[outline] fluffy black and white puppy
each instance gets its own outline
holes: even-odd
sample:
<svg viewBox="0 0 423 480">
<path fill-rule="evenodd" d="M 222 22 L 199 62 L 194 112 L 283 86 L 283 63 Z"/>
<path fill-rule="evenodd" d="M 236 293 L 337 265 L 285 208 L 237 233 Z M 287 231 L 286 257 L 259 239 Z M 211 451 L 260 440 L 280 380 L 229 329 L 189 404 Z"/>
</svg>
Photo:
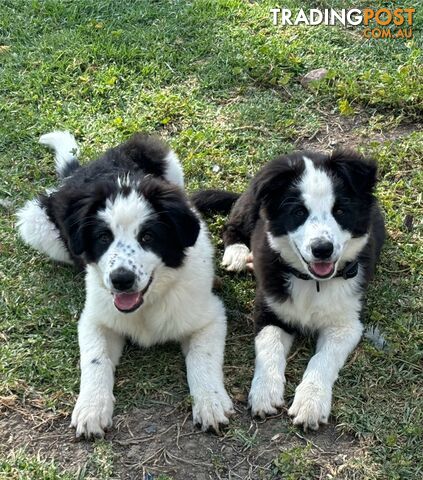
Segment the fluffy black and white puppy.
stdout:
<svg viewBox="0 0 423 480">
<path fill-rule="evenodd" d="M 21 237 L 28 244 L 58 261 L 73 263 L 86 268 L 86 301 L 78 326 L 81 361 L 81 381 L 80 392 L 72 417 L 77 436 L 102 436 L 105 429 L 112 424 L 114 372 L 124 346 L 125 336 L 145 347 L 170 340 L 181 342 L 186 361 L 188 383 L 193 400 L 193 420 L 205 430 L 228 423 L 228 416 L 232 411 L 232 403 L 224 388 L 222 369 L 226 328 L 226 318 L 223 304 L 212 292 L 214 272 L 212 247 L 206 227 L 190 204 L 183 190 L 183 173 L 178 158 L 166 145 L 154 138 L 138 134 L 123 144 L 106 152 L 100 159 L 81 167 L 77 160 L 78 147 L 73 136 L 67 132 L 53 132 L 40 138 L 40 142 L 54 148 L 56 155 L 56 168 L 62 183 L 58 188 L 28 202 L 18 213 L 18 226 Z"/>
<path fill-rule="evenodd" d="M 360 317 L 365 289 L 373 273 L 385 236 L 384 222 L 373 193 L 376 181 L 376 164 L 350 151 L 337 151 L 330 155 L 302 152 L 280 157 L 266 165 L 252 181 L 248 189 L 234 204 L 224 231 L 225 251 L 222 264 L 230 271 L 241 271 L 252 256 L 257 283 L 255 306 L 255 341 L 256 359 L 255 372 L 249 396 L 252 415 L 263 416 L 277 413 L 277 408 L 283 405 L 286 359 L 295 335 L 300 331 L 317 332 L 317 348 L 308 365 L 289 411 L 294 418 L 294 424 L 302 424 L 306 428 L 317 429 L 320 423 L 326 423 L 331 409 L 332 387 L 349 354 L 359 342 L 362 332 Z M 235 199 L 234 195 L 216 191 L 205 191 L 194 195 L 193 202 L 203 211 L 222 211 Z"/>
</svg>

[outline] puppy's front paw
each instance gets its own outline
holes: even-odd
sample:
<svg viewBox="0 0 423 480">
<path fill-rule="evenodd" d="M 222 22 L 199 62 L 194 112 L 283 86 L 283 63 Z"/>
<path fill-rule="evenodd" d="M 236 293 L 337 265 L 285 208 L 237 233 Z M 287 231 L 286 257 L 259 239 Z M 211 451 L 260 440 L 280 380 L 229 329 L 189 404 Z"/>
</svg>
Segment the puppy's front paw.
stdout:
<svg viewBox="0 0 423 480">
<path fill-rule="evenodd" d="M 253 417 L 257 416 L 264 419 L 267 415 L 274 415 L 278 413 L 277 409 L 283 406 L 284 402 L 283 398 L 284 392 L 284 378 L 283 375 L 271 378 L 259 376 L 254 378 L 251 387 L 249 395 L 249 405 Z"/>
<path fill-rule="evenodd" d="M 245 269 L 250 255 L 250 250 L 245 244 L 237 243 L 238 244 L 229 245 L 225 250 L 224 255 L 222 261 L 222 266 L 226 267 L 227 271 L 233 271 L 237 272 L 241 271 Z"/>
<path fill-rule="evenodd" d="M 112 419 L 114 403 L 114 396 L 105 394 L 101 396 L 95 395 L 91 396 L 87 394 L 83 395 L 80 394 L 72 414 L 71 426 L 75 428 L 77 438 L 84 436 L 87 438 L 104 438 L 105 430 L 112 426 Z"/>
<path fill-rule="evenodd" d="M 199 425 L 204 432 L 212 428 L 218 434 L 220 430 L 220 425 L 226 425 L 230 422 L 228 417 L 234 413 L 232 402 L 224 389 L 221 391 L 206 391 L 194 397 L 194 402 L 192 410 L 193 412 L 193 421 L 195 425 Z"/>
<path fill-rule="evenodd" d="M 331 408 L 331 400 L 332 390 L 330 386 L 324 385 L 317 382 L 302 381 L 296 389 L 296 391 L 293 403 L 288 412 L 289 415 L 294 417 L 293 422 L 296 425 L 303 425 L 304 430 L 310 429 L 315 430 L 319 429 L 319 424 L 323 424 L 327 423 Z"/>
</svg>

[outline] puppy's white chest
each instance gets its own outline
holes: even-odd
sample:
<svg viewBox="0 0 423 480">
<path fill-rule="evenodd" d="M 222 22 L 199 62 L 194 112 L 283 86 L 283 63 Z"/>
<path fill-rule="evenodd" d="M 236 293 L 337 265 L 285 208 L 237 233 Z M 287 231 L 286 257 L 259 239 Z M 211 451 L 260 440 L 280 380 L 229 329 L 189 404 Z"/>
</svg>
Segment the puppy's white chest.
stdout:
<svg viewBox="0 0 423 480">
<path fill-rule="evenodd" d="M 277 301 L 271 298 L 267 298 L 267 302 L 276 315 L 284 321 L 300 327 L 314 330 L 327 326 L 343 324 L 351 318 L 357 319 L 361 308 L 361 297 L 359 289 L 359 281 L 358 277 L 347 280 L 340 278 L 336 278 L 326 282 L 319 282 L 319 289 L 317 289 L 316 282 L 311 280 L 304 280 L 293 277 L 291 282 L 290 295 L 286 301 Z"/>
</svg>

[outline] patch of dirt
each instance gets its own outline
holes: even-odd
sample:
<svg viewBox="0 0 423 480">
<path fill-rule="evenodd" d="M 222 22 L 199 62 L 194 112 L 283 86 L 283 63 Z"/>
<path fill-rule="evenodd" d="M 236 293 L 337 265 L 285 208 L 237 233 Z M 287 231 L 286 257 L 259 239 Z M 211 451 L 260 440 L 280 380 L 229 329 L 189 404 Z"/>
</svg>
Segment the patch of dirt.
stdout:
<svg viewBox="0 0 423 480">
<path fill-rule="evenodd" d="M 383 127 L 383 129 L 370 125 L 371 119 L 364 116 L 344 117 L 333 115 L 325 115 L 324 127 L 314 133 L 311 137 L 298 139 L 295 143 L 296 147 L 305 150 L 314 150 L 329 151 L 338 148 L 346 148 L 353 149 L 371 142 L 378 142 L 380 143 L 395 140 L 407 136 L 413 132 L 418 131 L 423 129 L 423 125 L 415 123 L 411 124 L 401 124 L 395 127 L 389 128 Z"/>
<path fill-rule="evenodd" d="M 342 466 L 358 454 L 360 446 L 353 437 L 339 434 L 334 425 L 324 426 L 319 432 L 305 433 L 292 427 L 285 410 L 279 415 L 263 421 L 252 420 L 244 403 L 237 402 L 236 415 L 227 431 L 221 436 L 201 432 L 193 426 L 190 413 L 182 408 L 164 404 L 141 409 L 134 409 L 128 413 L 115 416 L 113 429 L 107 434 L 106 441 L 111 443 L 114 458 L 113 479 L 153 480 L 160 474 L 166 474 L 177 480 L 242 479 L 276 478 L 273 462 L 279 453 L 295 447 L 309 445 L 307 456 L 323 474 L 332 474 L 342 470 Z M 89 479 L 99 478 L 92 469 L 93 442 L 75 440 L 73 430 L 69 429 L 69 419 L 38 412 L 3 410 L 0 422 L 1 450 L 6 453 L 23 447 L 27 453 L 39 455 L 42 460 L 53 460 L 61 468 L 74 473 L 89 472 Z"/>
</svg>

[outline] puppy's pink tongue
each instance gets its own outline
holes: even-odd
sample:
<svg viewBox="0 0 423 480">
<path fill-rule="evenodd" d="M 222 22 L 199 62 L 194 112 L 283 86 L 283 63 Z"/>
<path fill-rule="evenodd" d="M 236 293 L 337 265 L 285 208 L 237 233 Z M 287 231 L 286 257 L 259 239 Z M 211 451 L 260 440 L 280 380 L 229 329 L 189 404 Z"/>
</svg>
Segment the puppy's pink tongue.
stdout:
<svg viewBox="0 0 423 480">
<path fill-rule="evenodd" d="M 314 262 L 310 264 L 311 271 L 317 276 L 322 277 L 328 276 L 333 272 L 334 268 L 334 263 L 332 262 Z"/>
<path fill-rule="evenodd" d="M 114 295 L 114 302 L 116 307 L 120 310 L 126 311 L 132 309 L 140 303 L 142 299 L 142 295 L 141 292 L 137 292 L 133 293 L 120 293 Z"/>
</svg>

